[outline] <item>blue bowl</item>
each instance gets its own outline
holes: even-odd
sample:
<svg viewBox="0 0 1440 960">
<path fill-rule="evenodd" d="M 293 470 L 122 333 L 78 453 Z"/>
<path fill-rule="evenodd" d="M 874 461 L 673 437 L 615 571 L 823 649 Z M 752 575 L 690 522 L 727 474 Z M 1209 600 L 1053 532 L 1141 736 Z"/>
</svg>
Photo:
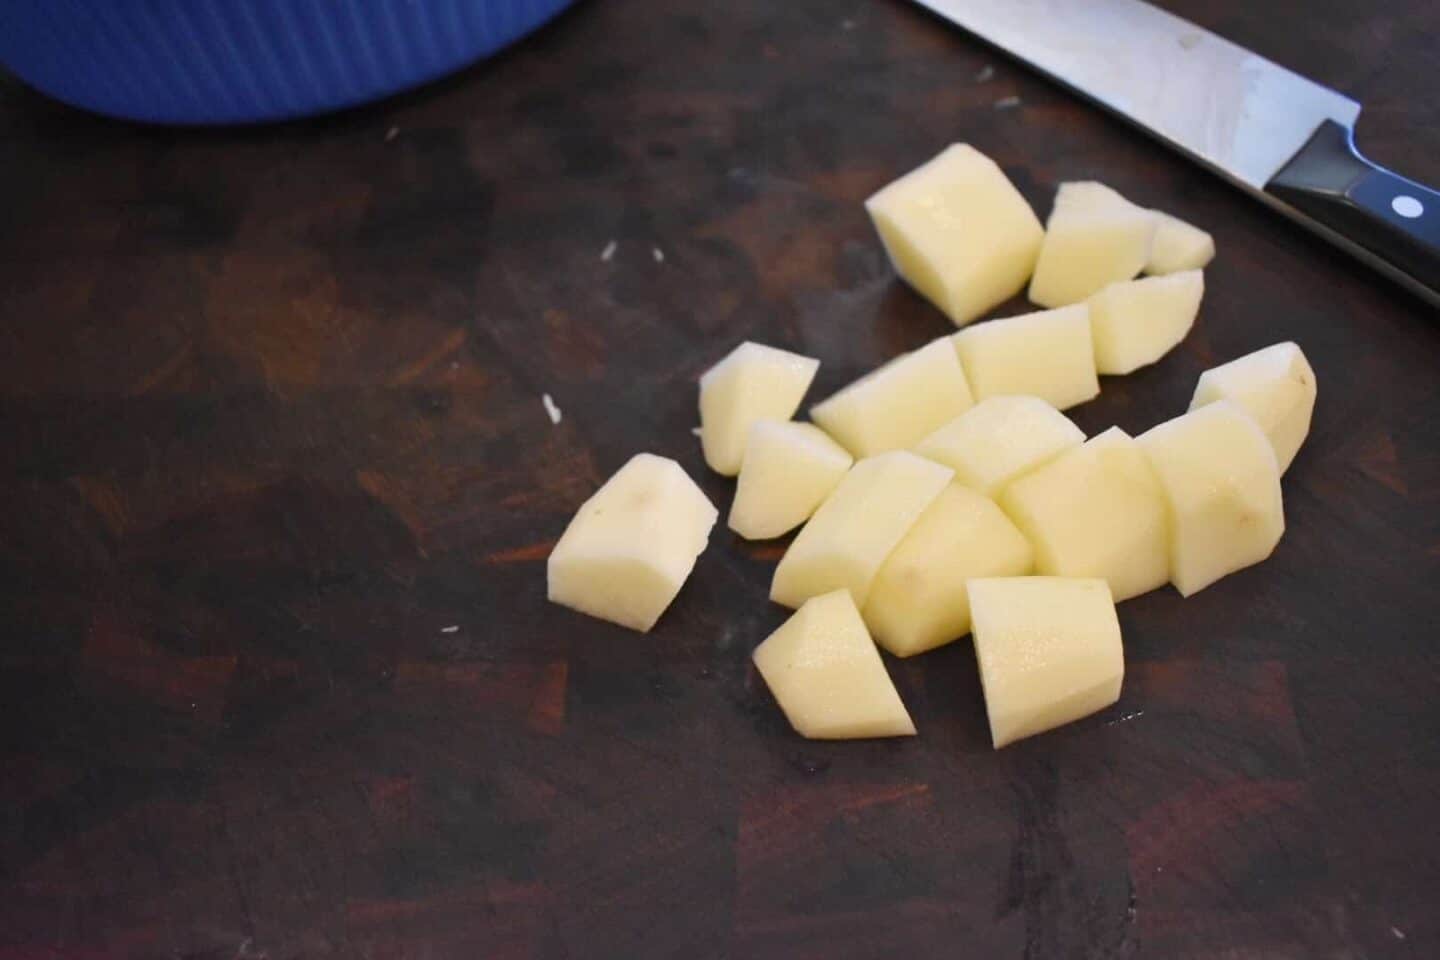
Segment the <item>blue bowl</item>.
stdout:
<svg viewBox="0 0 1440 960">
<path fill-rule="evenodd" d="M 435 79 L 499 50 L 548 21 L 574 0 L 0 0 L 0 61 L 34 87 L 69 104 L 120 118 L 171 124 L 232 124 L 300 117 L 367 102 Z"/>
</svg>

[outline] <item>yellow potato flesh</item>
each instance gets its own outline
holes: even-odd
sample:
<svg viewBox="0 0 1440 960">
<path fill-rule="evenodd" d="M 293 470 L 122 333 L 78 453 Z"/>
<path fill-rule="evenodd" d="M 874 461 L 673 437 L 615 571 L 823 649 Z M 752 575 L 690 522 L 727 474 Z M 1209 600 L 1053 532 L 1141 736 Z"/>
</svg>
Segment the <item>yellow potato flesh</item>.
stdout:
<svg viewBox="0 0 1440 960">
<path fill-rule="evenodd" d="M 947 338 L 940 338 L 913 352 L 900 356 L 831 396 L 810 410 L 813 420 L 856 457 L 865 457 L 892 450 L 906 449 L 943 424 L 971 407 L 974 400 L 958 359 Z"/>
<path fill-rule="evenodd" d="M 1317 393 L 1317 383 L 1314 372 L 1300 348 L 1292 341 L 1267 347 L 1202 373 L 1190 405 L 1191 410 L 1224 398 L 1235 402 L 1254 418 L 1271 442 L 1282 474 L 1288 469 L 1309 431 Z"/>
<path fill-rule="evenodd" d="M 877 192 L 865 204 L 894 267 L 909 284 L 948 315 L 955 324 L 963 325 L 1022 290 L 1033 269 L 1044 232 L 1033 210 L 993 161 L 966 144 L 951 146 L 934 159 Z"/>
<path fill-rule="evenodd" d="M 1157 219 L 1156 228 L 1149 259 L 1143 272 L 1152 275 L 1162 275 L 1205 267 L 1214 257 L 1216 250 L 1213 238 L 1210 234 L 1172 215 L 1152 210 Z"/>
<path fill-rule="evenodd" d="M 795 413 L 819 366 L 818 360 L 753 342 L 744 342 L 700 377 L 699 404 L 702 447 L 707 464 L 721 475 L 734 476 L 739 472 L 750 426 L 759 419 L 787 420 Z"/>
<path fill-rule="evenodd" d="M 858 607 L 864 605 L 878 569 L 914 523 L 954 476 L 951 470 L 905 451 L 894 451 L 858 462 L 800 531 L 780 561 L 773 577 L 770 596 L 774 602 L 797 608 L 809 598 L 840 589 L 849 589 Z"/>
<path fill-rule="evenodd" d="M 781 536 L 806 521 L 839 483 L 853 462 L 852 456 L 821 430 L 811 424 L 762 420 L 752 425 L 728 520 L 729 528 L 746 539 L 765 539 Z"/>
<path fill-rule="evenodd" d="M 1285 530 L 1279 468 L 1271 444 L 1254 420 L 1236 404 L 1223 400 L 1196 409 L 1145 432 L 1137 440 L 1154 467 L 1167 499 L 1171 523 L 1171 580 L 1182 595 L 1189 596 L 1229 574 L 1269 557 Z"/>
<path fill-rule="evenodd" d="M 1099 374 L 1114 375 L 1126 374 L 1157 361 L 1183 340 L 1193 326 L 1204 292 L 1203 274 L 1198 269 L 1111 284 L 1089 299 L 1096 365 Z"/>
<path fill-rule="evenodd" d="M 1003 395 L 1033 395 L 1062 410 L 1093 398 L 1100 390 L 1095 364 L 1088 305 L 1080 304 L 1055 310 L 1041 311 L 974 325 L 954 334 L 951 338 L 976 401 Z"/>
<path fill-rule="evenodd" d="M 910 656 L 954 641 L 970 631 L 970 614 L 966 582 L 975 577 L 1017 576 L 1031 572 L 1033 554 L 1029 542 L 990 498 L 953 482 L 932 502 L 881 567 L 863 610 L 864 619 L 879 644 L 896 656 Z"/>
<path fill-rule="evenodd" d="M 1118 700 L 1124 673 L 1122 640 L 1114 603 L 1104 580 L 1043 577 L 972 579 L 968 586 L 972 614 L 974 642 L 994 747 L 999 748 L 1099 711 Z"/>
<path fill-rule="evenodd" d="M 809 600 L 753 652 L 753 662 L 793 727 L 800 735 L 814 739 L 848 739 L 914 735 L 916 729 L 890 678 L 848 591 L 838 590 Z"/>
<path fill-rule="evenodd" d="M 1109 188 L 1094 182 L 1062 183 L 1058 192 L 1028 292 L 1031 302 L 1053 308 L 1081 302 L 1109 284 L 1134 278 L 1148 262 L 1157 221 L 1151 212 L 1133 204 Z"/>
<path fill-rule="evenodd" d="M 1069 577 L 1101 578 L 1107 581 L 1117 602 L 1162 586 L 1169 578 L 1170 549 L 1166 501 L 1158 480 L 1136 441 L 1118 428 L 1112 428 L 1012 483 L 1001 496 L 1000 505 L 1035 547 L 1037 573 Z"/>
<path fill-rule="evenodd" d="M 995 396 L 982 401 L 921 441 L 913 450 L 920 455 L 954 469 L 957 482 L 995 498 L 1007 484 L 1065 451 L 1079 446 L 1085 439 L 1083 432 L 1068 418 L 1042 399 L 1032 396 Z"/>
<path fill-rule="evenodd" d="M 553 602 L 639 631 L 648 631 L 678 593 L 705 547 L 718 514 L 704 494 L 674 460 L 641 453 L 630 460 L 581 506 L 547 559 L 548 598 Z"/>
</svg>

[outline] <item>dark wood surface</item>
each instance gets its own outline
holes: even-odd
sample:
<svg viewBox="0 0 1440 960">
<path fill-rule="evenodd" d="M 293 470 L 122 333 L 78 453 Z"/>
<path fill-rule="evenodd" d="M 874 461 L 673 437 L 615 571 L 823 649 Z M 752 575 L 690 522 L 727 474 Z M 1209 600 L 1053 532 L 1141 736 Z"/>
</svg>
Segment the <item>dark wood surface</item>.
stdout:
<svg viewBox="0 0 1440 960">
<path fill-rule="evenodd" d="M 223 133 L 140 129 L 71 112 L 0 81 L 0 959 L 151 958 L 1435 957 L 1440 954 L 1440 326 L 1434 313 L 1189 164 L 902 2 L 590 0 L 513 52 L 418 94 L 318 122 Z M 1305 346 L 1321 384 L 1314 431 L 1284 482 L 1289 529 L 1273 560 L 1184 601 L 1167 589 L 1122 605 L 1128 669 L 1120 704 L 1101 715 L 997 753 L 990 750 L 972 651 L 964 643 L 889 667 L 922 732 L 909 742 L 809 743 L 795 737 L 748 665 L 749 651 L 786 616 L 765 597 L 778 547 L 743 545 L 722 528 L 655 632 L 638 636 L 545 603 L 544 556 L 574 509 L 616 466 L 641 449 L 677 457 L 724 510 L 732 485 L 706 473 L 694 437 L 696 375 L 747 336 L 822 358 L 815 399 L 888 357 L 947 331 L 946 320 L 893 280 L 860 207 L 865 195 L 956 139 L 994 155 L 1043 214 L 1058 180 L 1094 177 L 1208 227 L 1220 244 L 1201 320 L 1181 350 L 1074 412 L 1082 427 L 1139 429 L 1179 412 L 1204 367 L 1286 337 Z M 1361 145 L 1380 162 L 1440 182 L 1440 6 L 1185 1 L 1182 13 L 1364 100 Z M 565 415 L 552 427 L 540 402 L 548 391 Z"/>
</svg>

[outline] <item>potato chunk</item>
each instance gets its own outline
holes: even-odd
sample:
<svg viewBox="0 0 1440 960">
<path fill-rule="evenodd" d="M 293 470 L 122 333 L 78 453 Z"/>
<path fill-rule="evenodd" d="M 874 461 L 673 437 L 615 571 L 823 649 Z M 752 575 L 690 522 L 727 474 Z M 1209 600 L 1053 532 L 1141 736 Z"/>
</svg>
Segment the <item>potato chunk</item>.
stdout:
<svg viewBox="0 0 1440 960">
<path fill-rule="evenodd" d="M 920 455 L 954 469 L 957 482 L 993 498 L 1010 482 L 1063 452 L 1084 443 L 1084 434 L 1074 423 L 1044 400 L 1033 396 L 995 396 L 982 401 L 921 441 L 914 449 Z"/>
<path fill-rule="evenodd" d="M 836 487 L 853 463 L 852 456 L 820 429 L 811 424 L 787 421 L 759 420 L 752 425 L 728 520 L 729 528 L 746 539 L 766 539 L 781 536 L 807 520 Z"/>
<path fill-rule="evenodd" d="M 915 728 L 848 591 L 841 589 L 810 599 L 753 652 L 753 661 L 795 731 L 810 739 L 847 739 L 915 735 Z"/>
<path fill-rule="evenodd" d="M 739 472 L 750 426 L 758 419 L 788 420 L 795 413 L 819 366 L 818 360 L 749 341 L 741 344 L 701 376 L 699 383 L 699 406 L 702 447 L 707 464 L 721 475 L 734 476 Z"/>
<path fill-rule="evenodd" d="M 643 632 L 650 629 L 677 594 L 704 548 L 719 513 L 676 461 L 642 452 L 631 459 L 580 507 L 547 559 L 548 597 L 552 602 Z"/>
<path fill-rule="evenodd" d="M 1151 212 L 1135 205 L 1107 186 L 1093 182 L 1076 182 L 1060 184 L 1029 289 L 1029 300 L 1044 307 L 1058 307 L 1081 302 L 1110 283 L 1134 278 L 1149 260 L 1157 219 Z"/>
<path fill-rule="evenodd" d="M 1156 230 L 1145 272 L 1151 275 L 1163 275 L 1193 269 L 1201 269 L 1211 261 L 1215 254 L 1215 246 L 1213 238 L 1210 234 L 1178 218 L 1160 211 L 1152 210 L 1157 219 Z"/>
<path fill-rule="evenodd" d="M 906 449 L 943 424 L 973 406 L 970 387 L 949 339 L 942 337 L 913 352 L 899 356 L 836 393 L 810 410 L 813 420 L 858 458 L 893 450 Z"/>
<path fill-rule="evenodd" d="M 1118 428 L 1110 429 L 1011 484 L 1001 496 L 1001 506 L 1036 548 L 1036 571 L 1044 575 L 1105 578 L 1117 602 L 1162 586 L 1170 577 L 1166 502 L 1160 484 L 1136 441 Z"/>
<path fill-rule="evenodd" d="M 1055 310 L 1043 311 L 977 324 L 950 337 L 976 401 L 1000 395 L 1034 395 L 1062 410 L 1096 397 L 1100 389 L 1096 370 L 1088 305 L 1080 304 Z"/>
<path fill-rule="evenodd" d="M 1271 554 L 1285 529 L 1279 470 L 1272 446 L 1255 421 L 1234 402 L 1223 400 L 1198 408 L 1155 427 L 1138 437 L 1138 442 L 1151 461 L 1167 497 L 1171 522 L 1171 581 L 1183 596 L 1191 595 L 1232 572 L 1261 561 Z"/>
<path fill-rule="evenodd" d="M 843 588 L 849 589 L 858 606 L 864 605 L 879 567 L 927 507 L 953 478 L 953 471 L 905 451 L 892 451 L 857 463 L 796 536 L 779 563 L 771 583 L 771 600 L 796 608 L 809 598 Z"/>
<path fill-rule="evenodd" d="M 1204 292 L 1203 274 L 1198 269 L 1111 284 L 1089 298 L 1096 365 L 1099 374 L 1114 375 L 1126 374 L 1157 361 L 1183 340 L 1194 324 Z"/>
<path fill-rule="evenodd" d="M 963 325 L 1021 291 L 1033 270 L 1044 232 L 1033 210 L 993 161 L 968 145 L 958 144 L 877 192 L 865 204 L 894 267 L 911 286 L 949 316 L 956 325 Z"/>
<path fill-rule="evenodd" d="M 932 502 L 881 567 L 862 613 L 878 644 L 902 658 L 949 643 L 965 635 L 971 627 L 966 582 L 975 577 L 1017 576 L 1030 573 L 1034 554 L 1028 541 L 990 498 L 953 482 Z"/>
<path fill-rule="evenodd" d="M 973 579 L 968 584 L 974 642 L 994 747 L 998 748 L 1099 711 L 1118 700 L 1124 673 L 1123 646 L 1114 604 L 1105 580 L 1044 577 Z"/>
<path fill-rule="evenodd" d="M 1302 350 L 1294 342 L 1283 342 L 1254 352 L 1202 373 L 1190 405 L 1190 410 L 1223 398 L 1235 402 L 1254 418 L 1271 442 L 1282 474 L 1287 470 L 1308 434 L 1317 394 L 1317 380 Z"/>
</svg>

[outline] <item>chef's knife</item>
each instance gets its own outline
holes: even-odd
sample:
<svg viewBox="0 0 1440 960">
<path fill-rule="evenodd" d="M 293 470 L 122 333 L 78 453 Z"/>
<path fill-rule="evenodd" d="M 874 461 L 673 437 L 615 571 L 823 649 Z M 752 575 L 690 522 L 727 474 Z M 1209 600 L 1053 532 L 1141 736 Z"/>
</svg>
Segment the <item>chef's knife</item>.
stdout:
<svg viewBox="0 0 1440 960">
<path fill-rule="evenodd" d="M 1138 0 L 916 0 L 922 5 L 1128 120 L 1314 230 L 1430 302 L 1440 307 L 1440 193 L 1365 160 L 1354 145 L 1353 128 L 1361 105 L 1173 15 Z"/>
</svg>

